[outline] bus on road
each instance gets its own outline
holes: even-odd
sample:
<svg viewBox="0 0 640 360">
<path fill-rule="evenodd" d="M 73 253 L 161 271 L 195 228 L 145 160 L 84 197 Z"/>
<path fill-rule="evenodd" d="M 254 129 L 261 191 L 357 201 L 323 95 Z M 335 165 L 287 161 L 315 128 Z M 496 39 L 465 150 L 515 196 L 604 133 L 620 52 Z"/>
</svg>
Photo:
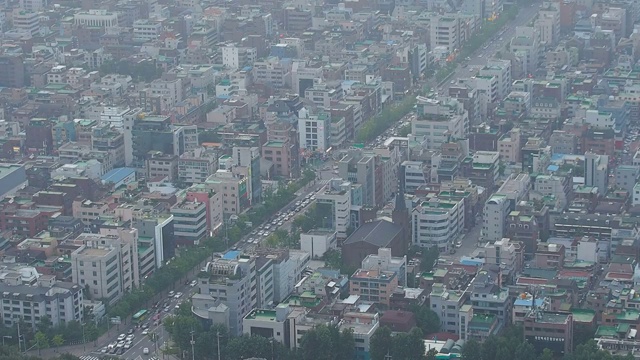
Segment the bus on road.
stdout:
<svg viewBox="0 0 640 360">
<path fill-rule="evenodd" d="M 134 322 L 139 323 L 145 320 L 147 315 L 148 311 L 144 309 L 141 310 L 134 314 L 132 318 Z"/>
</svg>

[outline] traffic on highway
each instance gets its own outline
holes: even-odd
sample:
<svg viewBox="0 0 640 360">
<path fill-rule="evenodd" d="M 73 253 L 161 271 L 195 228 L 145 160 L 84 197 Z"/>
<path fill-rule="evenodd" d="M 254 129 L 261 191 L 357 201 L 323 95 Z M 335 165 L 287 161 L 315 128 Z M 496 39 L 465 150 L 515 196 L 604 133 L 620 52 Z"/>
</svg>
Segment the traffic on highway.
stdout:
<svg viewBox="0 0 640 360">
<path fill-rule="evenodd" d="M 115 332 L 112 328 L 113 336 L 107 344 L 100 344 L 99 349 L 89 354 L 119 356 L 125 359 L 138 359 L 145 360 L 162 358 L 162 349 L 170 345 L 169 333 L 164 329 L 163 321 L 172 315 L 183 302 L 187 301 L 197 290 L 195 279 L 197 272 L 193 272 L 184 283 L 169 292 L 165 299 L 156 303 L 149 309 L 142 309 L 134 317 L 131 324 L 121 325 Z M 337 177 L 337 167 L 334 160 L 328 159 L 316 167 L 319 179 L 305 190 L 298 193 L 296 198 L 270 219 L 258 226 L 229 250 L 246 250 L 258 246 L 276 230 L 281 229 L 289 231 L 294 218 L 303 213 L 314 203 L 317 192 L 333 177 Z M 478 51 L 477 55 L 467 58 L 466 64 L 458 66 L 451 77 L 436 89 L 441 94 L 445 94 L 450 86 L 456 83 L 456 79 L 473 76 L 478 69 L 486 64 L 488 58 L 505 47 L 515 33 L 515 28 L 526 24 L 532 20 L 536 12 L 520 11 L 515 19 Z M 481 225 L 477 225 L 456 244 L 456 257 L 471 255 L 476 248 Z M 398 135 L 401 128 L 410 124 L 412 114 L 408 114 L 402 119 L 367 145 L 372 146 L 380 146 L 388 139 Z"/>
</svg>

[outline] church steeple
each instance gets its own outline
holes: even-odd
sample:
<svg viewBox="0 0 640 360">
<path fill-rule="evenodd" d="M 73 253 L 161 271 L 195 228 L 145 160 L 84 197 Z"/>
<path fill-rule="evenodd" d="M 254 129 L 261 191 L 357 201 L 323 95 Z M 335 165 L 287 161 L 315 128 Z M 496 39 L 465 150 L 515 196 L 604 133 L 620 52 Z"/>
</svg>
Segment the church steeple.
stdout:
<svg viewBox="0 0 640 360">
<path fill-rule="evenodd" d="M 398 178 L 397 190 L 395 200 L 395 204 L 394 211 L 406 210 L 406 205 L 404 191 L 404 166 L 400 165 L 398 169 L 397 180 Z"/>
<path fill-rule="evenodd" d="M 392 222 L 402 228 L 403 248 L 408 249 L 411 241 L 410 238 L 411 231 L 410 226 L 410 220 L 409 211 L 407 208 L 404 193 L 404 166 L 400 165 L 398 168 L 397 180 L 398 178 L 398 188 L 396 193 L 394 210 L 392 212 Z"/>
</svg>

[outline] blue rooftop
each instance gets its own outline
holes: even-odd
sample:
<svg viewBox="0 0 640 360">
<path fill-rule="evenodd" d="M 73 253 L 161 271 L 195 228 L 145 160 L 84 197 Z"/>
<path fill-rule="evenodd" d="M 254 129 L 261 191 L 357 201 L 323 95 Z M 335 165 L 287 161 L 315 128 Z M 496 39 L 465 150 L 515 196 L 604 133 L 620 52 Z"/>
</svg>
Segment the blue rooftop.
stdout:
<svg viewBox="0 0 640 360">
<path fill-rule="evenodd" d="M 240 254 L 240 251 L 228 251 L 228 252 L 224 254 L 222 258 L 225 259 L 230 260 L 237 259 Z"/>
<path fill-rule="evenodd" d="M 460 258 L 460 264 L 467 266 L 480 266 L 484 264 L 485 263 L 485 259 L 476 258 L 472 257 L 464 256 Z"/>
<path fill-rule="evenodd" d="M 563 159 L 564 158 L 564 154 L 558 153 L 556 153 L 551 156 L 551 161 L 559 161 Z"/>
<path fill-rule="evenodd" d="M 520 299 L 516 299 L 514 303 L 515 306 L 532 306 L 533 300 L 531 299 L 522 299 L 518 298 Z M 544 302 L 543 299 L 538 298 L 535 302 L 536 302 L 536 307 L 538 307 L 542 306 Z"/>
<path fill-rule="evenodd" d="M 122 167 L 124 168 L 116 168 L 103 175 L 101 179 L 105 184 L 110 182 L 116 184 L 120 182 L 133 173 L 134 175 L 137 170 L 131 168 Z"/>
<path fill-rule="evenodd" d="M 559 166 L 557 165 L 549 165 L 547 169 L 547 170 L 551 172 L 555 172 L 559 170 Z"/>
</svg>

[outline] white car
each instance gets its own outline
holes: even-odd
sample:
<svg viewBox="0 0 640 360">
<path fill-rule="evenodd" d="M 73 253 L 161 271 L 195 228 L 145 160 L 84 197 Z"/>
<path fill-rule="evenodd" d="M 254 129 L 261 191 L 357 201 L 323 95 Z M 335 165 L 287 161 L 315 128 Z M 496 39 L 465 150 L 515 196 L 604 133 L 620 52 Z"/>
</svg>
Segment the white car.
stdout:
<svg viewBox="0 0 640 360">
<path fill-rule="evenodd" d="M 197 280 L 192 280 L 194 281 L 191 281 L 190 285 L 191 287 L 195 287 L 197 284 Z"/>
<path fill-rule="evenodd" d="M 142 335 L 148 335 L 149 333 L 149 329 L 145 329 L 142 331 Z"/>
<path fill-rule="evenodd" d="M 175 293 L 174 291 L 170 291 L 168 294 L 169 297 L 173 297 Z"/>
<path fill-rule="evenodd" d="M 132 341 L 129 341 L 125 343 L 124 348 L 126 349 L 130 349 L 133 344 Z"/>
<path fill-rule="evenodd" d="M 120 334 L 117 339 L 119 341 L 121 341 L 125 339 L 126 337 L 126 335 L 124 334 Z"/>
<path fill-rule="evenodd" d="M 144 347 L 146 348 L 143 349 L 143 353 L 144 355 L 148 355 L 149 353 L 149 348 Z"/>
<path fill-rule="evenodd" d="M 133 340 L 135 336 L 134 334 L 131 334 L 126 337 L 126 342 L 127 340 L 129 342 Z"/>
</svg>

